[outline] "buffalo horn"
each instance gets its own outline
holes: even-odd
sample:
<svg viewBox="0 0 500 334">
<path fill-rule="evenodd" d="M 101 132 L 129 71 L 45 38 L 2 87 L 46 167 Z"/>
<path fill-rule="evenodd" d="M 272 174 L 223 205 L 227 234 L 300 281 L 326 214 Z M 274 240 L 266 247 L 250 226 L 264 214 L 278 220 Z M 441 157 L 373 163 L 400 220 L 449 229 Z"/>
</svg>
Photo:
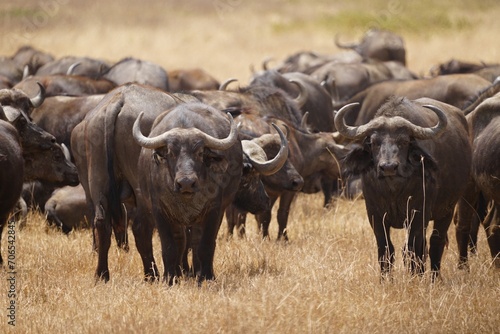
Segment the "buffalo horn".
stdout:
<svg viewBox="0 0 500 334">
<path fill-rule="evenodd" d="M 28 78 L 30 74 L 30 70 L 29 65 L 25 65 L 23 69 L 23 74 L 22 78 L 23 80 L 27 78 L 27 76 Z"/>
<path fill-rule="evenodd" d="M 233 82 L 235 82 L 239 80 L 235 78 L 230 78 L 225 81 L 219 86 L 219 90 L 221 91 L 225 91 L 227 88 L 227 86 Z"/>
<path fill-rule="evenodd" d="M 303 115 L 302 120 L 301 118 L 301 123 L 300 127 L 301 129 L 308 130 L 308 124 L 309 112 L 305 112 Z"/>
<path fill-rule="evenodd" d="M 305 104 L 307 102 L 308 96 L 306 89 L 303 84 L 303 83 L 298 80 L 294 79 L 290 79 L 289 82 L 296 84 L 299 88 L 299 95 L 294 99 L 297 104 L 300 107 L 298 108 L 302 108 Z"/>
<path fill-rule="evenodd" d="M 253 159 L 250 154 L 246 154 L 254 167 L 260 174 L 265 175 L 271 175 L 275 173 L 280 170 L 285 163 L 288 157 L 288 142 L 286 137 L 278 126 L 273 123 L 272 125 L 276 130 L 280 136 L 281 144 L 280 149 L 277 155 L 273 159 L 263 162 L 258 161 Z"/>
<path fill-rule="evenodd" d="M 423 139 L 430 139 L 441 134 L 446 127 L 448 122 L 447 118 L 444 112 L 439 108 L 435 106 L 431 105 L 424 105 L 422 106 L 433 111 L 437 115 L 438 119 L 438 123 L 433 127 L 426 127 L 426 128 L 414 125 L 412 128 L 414 138 L 425 140 Z"/>
<path fill-rule="evenodd" d="M 65 144 L 63 143 L 60 144 L 60 145 L 66 160 L 69 162 L 71 162 L 71 155 L 69 150 Z"/>
<path fill-rule="evenodd" d="M 66 75 L 73 75 L 73 71 L 79 66 L 80 66 L 81 63 L 80 62 L 76 62 L 72 64 L 71 64 L 68 69 L 66 73 Z"/>
<path fill-rule="evenodd" d="M 42 104 L 45 98 L 45 89 L 43 85 L 39 82 L 38 81 L 36 82 L 39 87 L 39 93 L 34 97 L 30 99 L 30 101 L 33 107 L 37 108 L 38 107 Z"/>
<path fill-rule="evenodd" d="M 358 47 L 359 45 L 359 43 L 342 43 L 339 41 L 339 37 L 337 33 L 335 36 L 335 45 L 340 48 L 345 49 L 354 49 Z"/>
<path fill-rule="evenodd" d="M 350 139 L 355 139 L 363 135 L 365 134 L 358 135 L 358 127 L 349 126 L 345 124 L 344 116 L 347 111 L 353 107 L 359 105 L 359 103 L 355 102 L 357 103 L 351 103 L 344 106 L 336 113 L 334 120 L 335 126 L 337 130 L 341 135 Z"/>
<path fill-rule="evenodd" d="M 222 150 L 226 150 L 232 146 L 238 140 L 238 132 L 236 123 L 234 121 L 232 116 L 228 113 L 231 129 L 228 137 L 221 139 L 213 137 L 196 128 L 185 129 L 175 128 L 161 134 L 153 138 L 150 138 L 143 135 L 140 128 L 140 123 L 144 113 L 141 112 L 134 123 L 133 128 L 133 136 L 137 143 L 142 147 L 152 149 L 158 148 L 164 146 L 172 138 L 182 132 L 200 136 L 203 138 L 205 146 L 211 149 Z"/>
<path fill-rule="evenodd" d="M 271 57 L 268 57 L 264 59 L 262 63 L 262 67 L 264 71 L 270 70 L 269 69 L 268 64 L 269 62 L 275 60 Z"/>
</svg>

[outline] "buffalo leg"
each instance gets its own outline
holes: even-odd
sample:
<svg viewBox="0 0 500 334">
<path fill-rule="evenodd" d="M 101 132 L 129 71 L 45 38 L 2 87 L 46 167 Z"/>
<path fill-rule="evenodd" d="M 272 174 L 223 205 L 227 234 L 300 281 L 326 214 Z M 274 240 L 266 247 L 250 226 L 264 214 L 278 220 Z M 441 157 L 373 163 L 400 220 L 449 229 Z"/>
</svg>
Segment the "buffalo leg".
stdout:
<svg viewBox="0 0 500 334">
<path fill-rule="evenodd" d="M 277 238 L 279 241 L 282 237 L 286 241 L 288 241 L 287 230 L 287 226 L 290 209 L 292 202 L 296 195 L 296 192 L 287 191 L 282 194 L 280 199 L 280 203 L 277 215 L 278 225 L 278 234 Z"/>
<path fill-rule="evenodd" d="M 158 279 L 158 270 L 153 255 L 152 239 L 154 226 L 153 227 L 152 218 L 142 213 L 141 207 L 137 207 L 137 214 L 134 219 L 132 227 L 132 231 L 134 236 L 136 247 L 141 257 L 143 263 L 144 273 L 144 277 L 146 281 L 153 281 Z"/>
<path fill-rule="evenodd" d="M 386 225 L 385 221 L 381 218 L 376 218 L 374 217 L 371 223 L 372 228 L 374 232 L 376 240 L 378 252 L 378 259 L 381 269 L 382 279 L 389 275 L 392 269 L 394 262 L 395 258 L 395 254 L 394 247 L 391 241 L 390 236 L 390 228 L 389 224 Z"/>
<path fill-rule="evenodd" d="M 453 216 L 453 212 L 451 212 L 444 217 L 440 219 L 434 220 L 434 224 L 430 239 L 429 255 L 430 259 L 431 271 L 433 280 L 439 276 L 441 261 L 445 246 L 448 242 L 447 232 L 451 223 Z"/>
<path fill-rule="evenodd" d="M 163 280 L 167 282 L 170 286 L 176 281 L 174 280 L 182 275 L 182 264 L 183 256 L 187 246 L 186 239 L 185 227 L 174 222 L 168 222 L 160 213 L 156 213 L 156 220 L 161 243 L 163 263 L 164 265 L 164 273 Z"/>
<path fill-rule="evenodd" d="M 226 218 L 228 226 L 228 235 L 229 237 L 233 235 L 235 226 L 239 237 L 242 238 L 245 236 L 246 232 L 245 226 L 246 222 L 246 217 L 247 213 L 237 208 L 233 205 L 230 205 L 226 210 Z"/>
<path fill-rule="evenodd" d="M 496 203 L 490 210 L 484 222 L 484 226 L 491 255 L 497 268 L 500 268 L 500 217 L 499 215 L 500 205 Z"/>
<path fill-rule="evenodd" d="M 428 224 L 428 221 L 422 221 L 422 214 L 418 212 L 414 212 L 412 219 L 408 227 L 408 239 L 406 242 L 406 251 L 404 255 L 405 263 L 408 267 L 412 275 L 422 275 L 425 270 L 426 229 Z"/>
<path fill-rule="evenodd" d="M 272 213 L 272 208 L 274 205 L 278 197 L 274 196 L 270 198 L 270 204 L 269 209 L 255 215 L 259 228 L 260 229 L 262 230 L 262 234 L 264 239 L 269 238 L 269 229 Z"/>
<path fill-rule="evenodd" d="M 457 204 L 454 218 L 455 228 L 455 234 L 459 255 L 458 269 L 468 269 L 468 250 L 471 232 L 471 225 L 475 215 L 478 220 L 477 214 L 474 212 L 478 202 L 479 193 L 475 190 L 473 185 L 469 185 L 465 194 L 464 197 L 460 198 Z"/>
<path fill-rule="evenodd" d="M 97 280 L 109 281 L 110 275 L 109 276 L 108 258 L 108 254 L 111 242 L 111 223 L 109 215 L 105 215 L 105 208 L 99 205 L 95 210 L 96 214 L 94 220 L 94 235 L 96 239 L 96 246 L 98 253 L 98 262 L 96 271 L 95 275 Z"/>
<path fill-rule="evenodd" d="M 255 215 L 255 216 L 260 228 L 262 229 L 262 235 L 264 239 L 269 238 L 269 229 L 271 218 L 271 214 L 272 214 L 271 210 L 266 210 L 262 212 Z"/>
<path fill-rule="evenodd" d="M 198 282 L 200 283 L 204 280 L 211 280 L 215 279 L 213 267 L 213 263 L 216 245 L 216 239 L 222 219 L 222 215 L 216 209 L 208 215 L 202 234 L 200 242 L 197 248 L 196 256 L 199 260 L 200 267 L 196 274 L 198 278 Z"/>
</svg>

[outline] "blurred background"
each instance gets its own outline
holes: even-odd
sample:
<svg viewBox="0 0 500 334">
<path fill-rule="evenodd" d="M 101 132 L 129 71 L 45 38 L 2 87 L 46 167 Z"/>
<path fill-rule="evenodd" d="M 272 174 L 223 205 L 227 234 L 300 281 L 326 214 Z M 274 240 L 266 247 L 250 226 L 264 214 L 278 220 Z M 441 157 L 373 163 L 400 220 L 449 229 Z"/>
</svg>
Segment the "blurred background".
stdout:
<svg viewBox="0 0 500 334">
<path fill-rule="evenodd" d="M 251 76 L 250 66 L 260 70 L 263 59 L 271 58 L 270 66 L 295 52 L 306 50 L 329 54 L 340 52 L 334 43 L 335 35 L 343 42 L 358 41 L 369 28 L 389 29 L 403 36 L 406 42 L 408 67 L 418 75 L 426 75 L 433 65 L 447 61 L 452 58 L 476 62 L 498 63 L 500 56 L 500 42 L 497 37 L 500 30 L 500 0 L 459 0 L 423 1 L 405 0 L 374 1 L 283 0 L 250 1 L 236 0 L 148 0 L 136 1 L 32 0 L 4 1 L 0 2 L 0 56 L 10 56 L 22 45 L 31 45 L 58 57 L 68 55 L 95 57 L 114 62 L 129 55 L 158 63 L 167 69 L 202 67 L 221 81 L 233 76 L 245 84 Z"/>
</svg>

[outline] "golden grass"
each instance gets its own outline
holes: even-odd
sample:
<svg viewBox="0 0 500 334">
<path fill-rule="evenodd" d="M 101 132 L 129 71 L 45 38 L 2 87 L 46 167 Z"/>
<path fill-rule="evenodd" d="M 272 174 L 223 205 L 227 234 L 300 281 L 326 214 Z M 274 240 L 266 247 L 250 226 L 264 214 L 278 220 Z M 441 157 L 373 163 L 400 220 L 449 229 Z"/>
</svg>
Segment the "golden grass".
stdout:
<svg viewBox="0 0 500 334">
<path fill-rule="evenodd" d="M 16 232 L 16 288 L 18 293 L 15 329 L 7 324 L 7 270 L 0 270 L 0 332 L 11 330 L 24 333 L 111 333 L 382 333 L 498 333 L 500 328 L 498 301 L 500 297 L 499 271 L 492 269 L 483 230 L 479 237 L 479 254 L 471 259 L 470 273 L 456 269 L 457 257 L 453 226 L 449 231 L 450 243 L 443 257 L 442 280 L 432 285 L 428 276 L 412 279 L 403 267 L 401 257 L 404 231 L 393 231 L 397 259 L 393 281 L 380 283 L 375 241 L 367 220 L 363 201 L 338 201 L 329 211 L 321 208 L 322 198 L 318 195 L 300 195 L 294 204 L 289 223 L 290 243 L 274 242 L 277 231 L 275 217 L 271 225 L 272 241 L 262 241 L 251 218 L 247 239 L 226 240 L 225 223 L 221 228 L 215 258 L 216 281 L 205 283 L 199 288 L 193 280 L 183 280 L 173 288 L 162 284 L 147 284 L 142 281 L 142 266 L 132 238 L 130 253 L 118 251 L 114 242 L 110 251 L 111 282 L 95 284 L 93 276 L 97 260 L 92 250 L 91 233 L 87 230 L 77 231 L 68 236 L 47 227 L 43 217 L 36 214 L 30 216 L 26 227 Z M 423 75 L 432 65 L 454 58 L 473 61 L 498 62 L 500 49 L 496 32 L 500 31 L 500 7 L 496 1 L 446 0 L 437 5 L 430 1 L 372 1 L 280 0 L 258 1 L 220 0 L 158 1 L 138 2 L 127 0 L 118 3 L 58 0 L 48 1 L 27 0 L 0 4 L 0 16 L 4 29 L 0 39 L 0 55 L 11 55 L 20 45 L 31 44 L 56 56 L 76 55 L 97 57 L 114 61 L 130 55 L 154 61 L 169 69 L 201 66 L 221 80 L 236 76 L 244 86 L 250 77 L 249 65 L 257 65 L 269 55 L 279 60 L 296 51 L 311 50 L 323 53 L 336 53 L 332 38 L 338 31 L 344 41 L 358 39 L 371 21 L 392 25 L 406 38 L 409 68 Z M 155 257 L 162 269 L 158 237 L 155 235 Z M 438 22 L 418 24 L 422 17 L 437 18 Z M 6 256 L 5 233 L 1 252 Z"/>
<path fill-rule="evenodd" d="M 227 239 L 224 222 L 219 236 L 215 259 L 216 280 L 198 287 L 194 279 L 181 280 L 178 285 L 171 287 L 161 283 L 151 284 L 142 282 L 142 266 L 133 242 L 129 253 L 119 251 L 114 243 L 110 251 L 110 283 L 94 283 L 93 274 L 97 259 L 91 248 L 91 233 L 87 230 L 77 231 L 68 236 L 45 226 L 44 218 L 35 214 L 30 216 L 26 228 L 17 231 L 17 270 L 16 281 L 18 292 L 16 329 L 28 333 L 58 332 L 73 333 L 115 332 L 136 333 L 152 332 L 169 333 L 354 333 L 478 333 L 493 333 L 498 331 L 499 271 L 490 267 L 491 261 L 482 230 L 479 241 L 479 254 L 471 259 L 470 273 L 456 269 L 456 247 L 450 230 L 451 243 L 443 258 L 442 280 L 432 285 L 427 274 L 422 278 L 412 278 L 403 267 L 400 250 L 403 244 L 403 232 L 397 230 L 393 232 L 397 259 L 392 281 L 380 283 L 374 238 L 365 216 L 363 201 L 339 201 L 329 210 L 321 208 L 321 195 L 300 195 L 292 210 L 289 227 L 290 243 L 264 241 L 258 236 L 254 221 L 250 218 L 247 239 Z M 162 269 L 158 239 L 155 235 L 155 256 Z M 5 298 L 1 298 L 0 309 L 6 310 Z M 276 235 L 276 223 L 273 221 L 271 234 Z M 0 280 L 5 283 L 6 273 L 1 271 Z M 10 327 L 3 320 L 0 328 Z"/>
</svg>

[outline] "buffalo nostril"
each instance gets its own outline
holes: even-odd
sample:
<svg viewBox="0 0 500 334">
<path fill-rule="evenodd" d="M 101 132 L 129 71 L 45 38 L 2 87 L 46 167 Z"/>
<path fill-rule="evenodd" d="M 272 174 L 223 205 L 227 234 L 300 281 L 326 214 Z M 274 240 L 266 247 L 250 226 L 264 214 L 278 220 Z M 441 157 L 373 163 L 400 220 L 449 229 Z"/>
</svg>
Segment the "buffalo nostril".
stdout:
<svg viewBox="0 0 500 334">
<path fill-rule="evenodd" d="M 176 190 L 180 191 L 182 193 L 191 193 L 195 192 L 197 185 L 197 178 L 195 177 L 191 177 L 185 176 L 177 179 L 176 180 Z"/>
<path fill-rule="evenodd" d="M 302 188 L 304 183 L 303 179 L 296 179 L 292 180 L 292 190 L 296 191 L 300 191 Z"/>
<path fill-rule="evenodd" d="M 384 163 L 379 164 L 380 171 L 387 175 L 395 175 L 399 165 L 397 162 L 386 162 Z"/>
</svg>

